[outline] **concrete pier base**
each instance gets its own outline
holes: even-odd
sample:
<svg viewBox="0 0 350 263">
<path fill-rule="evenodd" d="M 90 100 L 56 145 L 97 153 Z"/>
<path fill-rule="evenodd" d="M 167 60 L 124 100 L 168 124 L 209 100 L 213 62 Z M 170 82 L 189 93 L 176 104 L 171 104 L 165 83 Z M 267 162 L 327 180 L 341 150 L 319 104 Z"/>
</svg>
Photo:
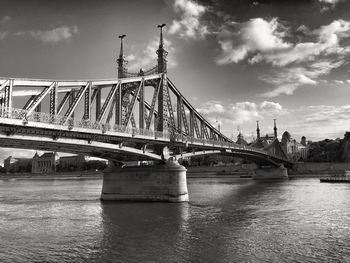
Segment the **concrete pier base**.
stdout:
<svg viewBox="0 0 350 263">
<path fill-rule="evenodd" d="M 175 161 L 169 161 L 163 164 L 152 166 L 124 167 L 109 167 L 104 172 L 103 184 L 101 196 L 101 200 L 128 201 L 152 201 L 175 202 L 185 202 L 189 201 L 186 177 L 186 168 L 182 166 Z"/>
<path fill-rule="evenodd" d="M 288 174 L 287 167 L 286 169 L 283 165 L 280 167 L 270 167 L 258 168 L 254 170 L 254 173 L 252 177 L 255 180 L 269 180 L 280 179 L 278 180 L 284 179 L 288 179 Z"/>
</svg>

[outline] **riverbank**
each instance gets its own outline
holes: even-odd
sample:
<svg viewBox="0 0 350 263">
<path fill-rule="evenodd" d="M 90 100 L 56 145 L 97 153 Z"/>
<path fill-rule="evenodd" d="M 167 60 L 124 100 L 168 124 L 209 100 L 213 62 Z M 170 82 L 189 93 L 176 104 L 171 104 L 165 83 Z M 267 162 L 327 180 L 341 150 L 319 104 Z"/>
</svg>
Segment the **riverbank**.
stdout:
<svg viewBox="0 0 350 263">
<path fill-rule="evenodd" d="M 246 164 L 244 165 L 220 166 L 197 166 L 187 167 L 187 178 L 250 178 L 252 175 L 256 166 L 253 164 Z M 344 170 L 350 170 L 350 163 L 296 163 L 292 169 L 288 169 L 289 178 L 318 178 L 336 175 L 340 175 L 344 173 Z M 4 180 L 17 179 L 22 179 L 45 180 L 51 179 L 58 180 L 66 180 L 103 179 L 103 171 L 80 171 L 78 172 L 67 172 L 47 174 L 18 173 L 16 174 L 4 174 L 0 175 L 0 179 Z"/>
<path fill-rule="evenodd" d="M 66 172 L 58 173 L 44 174 L 22 173 L 6 174 L 0 175 L 0 180 L 9 180 L 14 179 L 19 180 L 23 179 L 38 180 L 67 180 L 71 179 L 74 180 L 95 179 L 102 179 L 103 175 L 102 171 L 81 171 L 77 172 Z"/>
<path fill-rule="evenodd" d="M 302 177 L 314 177 L 318 176 L 319 177 L 323 177 L 333 175 L 343 175 L 345 170 L 350 170 L 350 163 L 297 163 L 293 165 L 293 168 L 288 170 L 289 177 L 295 177 L 293 176 Z"/>
</svg>

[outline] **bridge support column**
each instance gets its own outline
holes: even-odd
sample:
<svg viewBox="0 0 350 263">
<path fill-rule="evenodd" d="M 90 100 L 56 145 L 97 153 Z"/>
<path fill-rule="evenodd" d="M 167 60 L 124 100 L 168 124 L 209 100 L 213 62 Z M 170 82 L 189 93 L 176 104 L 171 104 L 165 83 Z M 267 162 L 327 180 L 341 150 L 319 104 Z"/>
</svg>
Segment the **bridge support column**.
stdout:
<svg viewBox="0 0 350 263">
<path fill-rule="evenodd" d="M 152 166 L 124 167 L 108 167 L 104 172 L 103 184 L 101 196 L 101 200 L 126 201 L 150 201 L 173 202 L 185 202 L 189 201 L 186 177 L 186 168 L 182 166 L 176 161 L 169 161 L 163 164 Z"/>
<path fill-rule="evenodd" d="M 288 175 L 287 168 L 286 168 L 282 165 L 279 167 L 261 167 L 254 170 L 254 173 L 252 178 L 255 180 L 264 180 L 283 179 L 288 179 Z"/>
</svg>

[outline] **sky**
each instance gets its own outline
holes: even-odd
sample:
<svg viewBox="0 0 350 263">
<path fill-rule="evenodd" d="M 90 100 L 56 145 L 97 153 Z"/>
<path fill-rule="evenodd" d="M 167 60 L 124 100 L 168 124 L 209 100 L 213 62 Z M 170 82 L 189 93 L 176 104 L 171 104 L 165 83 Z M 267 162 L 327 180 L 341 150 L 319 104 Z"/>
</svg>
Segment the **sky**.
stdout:
<svg viewBox="0 0 350 263">
<path fill-rule="evenodd" d="M 256 121 L 259 119 L 261 134 L 273 133 L 273 119 L 277 120 L 279 137 L 287 130 L 298 142 L 302 136 L 314 141 L 325 139 L 343 138 L 345 132 L 350 129 L 350 1 L 342 0 L 181 0 L 105 0 L 101 1 L 85 0 L 30 0 L 0 0 L 0 77 L 40 78 L 47 79 L 102 79 L 115 78 L 117 74 L 116 58 L 119 52 L 119 34 L 125 34 L 125 53 L 130 71 L 152 68 L 156 63 L 156 53 L 159 36 L 158 23 L 165 23 L 165 47 L 168 51 L 168 76 L 194 107 L 214 125 L 220 124 L 221 131 L 229 137 L 236 138 L 239 130 L 250 141 L 256 134 Z M 1 150 L 0 158 L 12 152 Z M 15 155 L 25 153 L 11 150 Z"/>
</svg>

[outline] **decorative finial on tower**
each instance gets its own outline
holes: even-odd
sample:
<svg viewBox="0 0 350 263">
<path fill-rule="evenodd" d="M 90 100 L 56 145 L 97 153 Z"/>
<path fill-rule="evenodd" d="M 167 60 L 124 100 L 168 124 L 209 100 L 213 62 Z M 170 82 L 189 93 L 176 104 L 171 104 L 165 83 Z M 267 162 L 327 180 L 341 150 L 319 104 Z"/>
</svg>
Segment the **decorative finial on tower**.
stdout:
<svg viewBox="0 0 350 263">
<path fill-rule="evenodd" d="M 276 123 L 276 119 L 272 119 L 274 120 L 274 137 L 277 138 L 277 130 Z"/>
<path fill-rule="evenodd" d="M 160 28 L 160 35 L 159 48 L 163 48 L 164 43 L 163 40 L 163 27 L 167 25 L 163 23 L 164 24 L 160 24 L 156 26 L 159 28 Z"/>
<path fill-rule="evenodd" d="M 163 23 L 156 26 L 160 29 L 160 34 L 159 47 L 157 51 L 156 52 L 158 56 L 158 73 L 166 73 L 167 71 L 167 62 L 166 58 L 168 53 L 164 48 L 163 31 L 163 27 L 167 25 Z"/>
<path fill-rule="evenodd" d="M 118 38 L 120 38 L 120 52 L 118 60 L 117 58 L 118 68 L 118 78 L 123 78 L 124 76 L 124 72 L 126 71 L 126 67 L 127 61 L 125 59 L 123 52 L 123 39 L 124 39 L 126 35 L 124 33 L 123 35 L 119 35 Z"/>
<path fill-rule="evenodd" d="M 123 57 L 123 39 L 124 39 L 126 35 L 124 33 L 123 35 L 119 35 L 118 38 L 120 38 L 121 42 L 120 49 L 120 53 L 119 57 Z"/>
<path fill-rule="evenodd" d="M 257 122 L 257 130 L 256 128 L 257 134 L 257 138 L 259 141 L 260 137 L 260 134 L 259 121 L 255 121 Z"/>
</svg>

